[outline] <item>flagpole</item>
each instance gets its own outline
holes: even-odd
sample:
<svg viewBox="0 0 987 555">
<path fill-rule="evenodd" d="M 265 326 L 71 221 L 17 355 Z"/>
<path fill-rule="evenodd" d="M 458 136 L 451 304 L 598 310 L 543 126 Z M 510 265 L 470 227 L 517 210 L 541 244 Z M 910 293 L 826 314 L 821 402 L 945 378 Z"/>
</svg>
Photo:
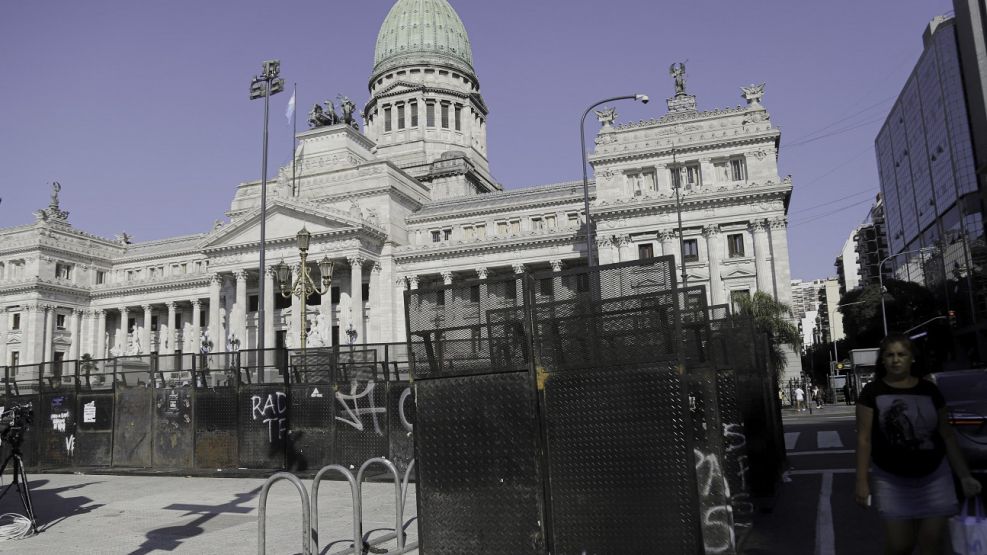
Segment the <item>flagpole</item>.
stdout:
<svg viewBox="0 0 987 555">
<path fill-rule="evenodd" d="M 296 149 L 297 121 L 297 111 L 293 106 L 292 115 L 292 123 L 293 127 L 292 138 L 292 187 L 293 195 L 297 196 L 298 192 L 296 178 Z M 292 98 L 296 100 L 297 83 L 293 83 L 293 94 Z"/>
</svg>

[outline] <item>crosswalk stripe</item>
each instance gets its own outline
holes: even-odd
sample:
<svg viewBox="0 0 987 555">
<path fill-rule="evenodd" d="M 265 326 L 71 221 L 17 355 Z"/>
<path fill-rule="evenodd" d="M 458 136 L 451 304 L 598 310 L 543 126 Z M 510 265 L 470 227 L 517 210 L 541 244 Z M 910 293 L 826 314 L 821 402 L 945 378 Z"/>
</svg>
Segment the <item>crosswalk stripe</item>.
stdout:
<svg viewBox="0 0 987 555">
<path fill-rule="evenodd" d="M 801 433 L 802 432 L 786 432 L 784 435 L 786 450 L 793 450 Z"/>
<path fill-rule="evenodd" d="M 816 433 L 817 448 L 822 449 L 834 448 L 836 449 L 844 447 L 837 431 L 820 431 Z"/>
</svg>

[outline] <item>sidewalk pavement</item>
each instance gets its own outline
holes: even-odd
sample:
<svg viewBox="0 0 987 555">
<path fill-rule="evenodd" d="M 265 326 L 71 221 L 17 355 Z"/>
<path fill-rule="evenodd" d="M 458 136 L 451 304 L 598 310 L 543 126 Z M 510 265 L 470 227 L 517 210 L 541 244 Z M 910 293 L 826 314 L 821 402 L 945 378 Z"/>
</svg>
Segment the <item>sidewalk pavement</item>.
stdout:
<svg viewBox="0 0 987 555">
<path fill-rule="evenodd" d="M 244 554 L 257 552 L 259 494 L 265 479 L 257 478 L 207 478 L 73 474 L 34 474 L 28 473 L 34 507 L 41 533 L 28 539 L 0 541 L 0 553 L 16 553 L 20 555 L 123 554 L 176 553 L 199 554 Z M 302 522 L 301 501 L 296 489 L 287 481 L 279 481 L 270 490 L 267 507 L 267 554 L 300 553 Z M 347 482 L 326 480 L 320 482 L 319 529 L 321 553 L 340 553 L 351 545 L 352 521 L 351 496 Z M 388 482 L 366 482 L 363 487 L 363 532 L 382 528 L 392 530 L 394 526 L 394 485 Z M 10 491 L 0 502 L 0 513 L 25 514 L 15 491 Z M 414 484 L 410 484 L 404 518 L 405 522 L 417 515 Z M 409 542 L 418 539 L 416 519 L 407 529 Z M 302 481 L 311 495 L 311 479 Z M 4 476 L 4 485 L 9 484 L 10 474 Z M 381 546 L 394 548 L 393 540 Z"/>
</svg>

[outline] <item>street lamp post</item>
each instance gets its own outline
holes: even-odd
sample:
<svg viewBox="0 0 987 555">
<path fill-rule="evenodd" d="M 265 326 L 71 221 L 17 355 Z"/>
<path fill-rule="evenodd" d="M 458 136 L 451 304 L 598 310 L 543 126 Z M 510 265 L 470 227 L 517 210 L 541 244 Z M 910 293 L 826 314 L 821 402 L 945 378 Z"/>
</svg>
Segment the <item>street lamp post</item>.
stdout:
<svg viewBox="0 0 987 555">
<path fill-rule="evenodd" d="M 882 259 L 879 263 L 878 269 L 879 285 L 879 289 L 881 301 L 882 320 L 884 336 L 888 336 L 888 328 L 886 315 L 885 294 L 883 283 L 883 266 L 887 261 L 902 255 L 928 252 L 929 248 L 927 247 L 922 247 L 924 248 L 905 251 L 890 255 Z"/>
<path fill-rule="evenodd" d="M 621 100 L 635 100 L 647 104 L 649 100 L 649 96 L 642 94 L 622 96 L 610 98 L 597 102 L 586 109 L 581 119 L 580 129 L 583 182 L 583 192 L 586 232 L 587 264 L 591 267 L 594 266 L 592 252 L 592 229 L 590 217 L 587 165 L 584 126 L 586 116 L 595 108 L 606 103 Z"/>
<path fill-rule="evenodd" d="M 250 99 L 264 98 L 264 110 L 261 194 L 260 205 L 261 209 L 259 258 L 258 317 L 258 335 L 257 344 L 260 355 L 259 366 L 259 373 L 263 373 L 265 353 L 265 309 L 264 305 L 265 291 L 266 241 L 266 202 L 267 180 L 268 134 L 269 108 L 269 97 L 283 91 L 284 81 L 279 76 L 280 63 L 277 59 L 263 62 L 263 72 L 253 78 L 250 88 Z"/>
<path fill-rule="evenodd" d="M 300 253 L 300 261 L 299 274 L 293 283 L 291 282 L 290 269 L 283 260 L 275 266 L 275 270 L 281 295 L 285 298 L 289 298 L 294 295 L 300 298 L 299 323 L 300 348 L 304 358 L 306 346 L 306 301 L 309 295 L 315 293 L 321 295 L 327 294 L 331 289 L 333 263 L 326 255 L 318 264 L 321 275 L 322 284 L 321 288 L 312 280 L 307 264 L 307 258 L 311 235 L 304 227 L 297 234 L 297 242 Z"/>
</svg>

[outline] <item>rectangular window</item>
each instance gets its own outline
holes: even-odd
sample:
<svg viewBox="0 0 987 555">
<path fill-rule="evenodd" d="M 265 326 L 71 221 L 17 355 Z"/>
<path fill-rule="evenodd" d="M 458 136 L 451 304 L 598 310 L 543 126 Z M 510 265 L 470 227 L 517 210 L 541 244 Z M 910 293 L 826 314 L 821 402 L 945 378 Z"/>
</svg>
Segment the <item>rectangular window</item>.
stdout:
<svg viewBox="0 0 987 555">
<path fill-rule="evenodd" d="M 207 323 L 207 311 L 205 310 L 200 310 L 199 317 L 199 324 L 200 328 L 206 327 Z"/>
<path fill-rule="evenodd" d="M 294 297 L 290 296 L 286 298 L 280 294 L 275 294 L 274 301 L 275 309 L 282 309 L 287 308 L 292 306 Z"/>
<path fill-rule="evenodd" d="M 473 285 L 470 289 L 470 302 L 478 303 L 480 300 L 480 285 Z"/>
<path fill-rule="evenodd" d="M 441 126 L 444 130 L 449 128 L 449 103 L 441 103 Z"/>
<path fill-rule="evenodd" d="M 736 159 L 731 159 L 730 161 L 731 177 L 733 181 L 742 181 L 746 179 L 746 172 L 745 161 L 741 157 Z"/>
<path fill-rule="evenodd" d="M 544 230 L 544 220 L 540 217 L 532 217 L 530 221 L 531 221 L 531 229 L 534 231 L 540 231 Z"/>
<path fill-rule="evenodd" d="M 500 236 L 506 236 L 508 232 L 508 225 L 506 221 L 501 221 L 496 223 L 497 229 L 497 234 Z"/>
<path fill-rule="evenodd" d="M 135 318 L 128 318 L 128 323 L 127 327 L 128 333 L 132 333 L 134 331 L 135 327 L 135 322 L 136 322 Z"/>
<path fill-rule="evenodd" d="M 546 215 L 545 218 L 545 225 L 546 229 L 551 230 L 556 229 L 556 215 Z"/>
<path fill-rule="evenodd" d="M 158 318 L 156 315 L 152 315 L 151 322 L 151 331 L 157 331 L 158 329 Z"/>
<path fill-rule="evenodd" d="M 182 314 L 178 312 L 175 313 L 174 325 L 174 329 L 179 330 L 183 329 L 182 328 Z"/>
<path fill-rule="evenodd" d="M 410 120 L 410 127 L 414 128 L 418 127 L 418 102 L 409 102 Z"/>
<path fill-rule="evenodd" d="M 475 226 L 476 238 L 479 240 L 484 240 L 486 237 L 485 224 L 479 224 Z"/>
<path fill-rule="evenodd" d="M 589 273 L 582 273 L 577 275 L 576 283 L 577 285 L 577 293 L 585 293 L 589 292 Z"/>
<path fill-rule="evenodd" d="M 736 290 L 732 291 L 730 295 L 731 301 L 731 309 L 734 313 L 738 312 L 739 308 L 742 302 L 750 297 L 750 292 L 747 288 L 742 290 Z"/>
<path fill-rule="evenodd" d="M 362 293 L 362 297 L 365 302 L 369 300 L 370 294 L 370 284 L 368 283 L 363 283 L 361 289 Z"/>
<path fill-rule="evenodd" d="M 13 366 L 18 366 L 19 364 L 19 352 L 17 351 L 11 351 L 10 356 L 10 365 Z"/>
<path fill-rule="evenodd" d="M 443 230 L 442 229 L 442 233 L 443 241 L 449 241 L 451 238 L 452 228 L 448 228 Z"/>
<path fill-rule="evenodd" d="M 341 291 L 339 286 L 331 287 L 331 293 L 330 291 L 331 301 L 330 299 L 331 304 L 339 304 L 340 300 Z"/>
<path fill-rule="evenodd" d="M 440 230 L 432 230 L 431 233 L 432 242 L 437 243 L 441 242 L 441 234 Z"/>
<path fill-rule="evenodd" d="M 426 102 L 426 127 L 435 127 L 435 102 Z"/>
<path fill-rule="evenodd" d="M 464 240 L 468 241 L 472 241 L 476 238 L 475 234 L 475 230 L 473 226 L 463 226 L 463 232 Z"/>
<path fill-rule="evenodd" d="M 671 183 L 674 190 L 675 189 L 680 188 L 682 184 L 681 181 L 682 171 L 682 167 L 675 166 L 670 168 L 669 172 L 670 172 Z"/>
<path fill-rule="evenodd" d="M 250 295 L 248 298 L 248 312 L 257 312 L 259 308 L 259 295 Z"/>
<path fill-rule="evenodd" d="M 58 279 L 67 280 L 71 279 L 71 274 L 72 266 L 68 264 L 60 263 L 56 263 L 56 278 Z"/>
<path fill-rule="evenodd" d="M 106 272 L 101 270 L 97 270 L 96 273 L 96 285 L 101 285 L 105 283 Z"/>
<path fill-rule="evenodd" d="M 698 240 L 696 239 L 687 239 L 682 242 L 683 257 L 685 261 L 690 262 L 699 261 Z"/>
<path fill-rule="evenodd" d="M 66 319 L 64 314 L 56 314 L 56 318 L 55 325 L 56 329 L 61 330 L 65 330 L 65 321 Z"/>
<path fill-rule="evenodd" d="M 397 104 L 397 128 L 400 130 L 405 128 L 405 104 Z"/>
<path fill-rule="evenodd" d="M 552 296 L 554 292 L 554 278 L 548 277 L 539 280 L 539 290 L 541 295 L 546 296 Z"/>
<path fill-rule="evenodd" d="M 441 289 L 441 290 L 436 291 L 436 304 L 440 306 L 444 306 L 445 304 L 445 295 L 446 291 L 445 289 Z"/>
<path fill-rule="evenodd" d="M 461 129 L 461 120 L 462 106 L 456 104 L 454 118 L 455 130 L 460 131 Z"/>
<path fill-rule="evenodd" d="M 12 317 L 11 330 L 20 330 L 21 326 L 21 317 L 20 313 L 14 313 Z"/>
<path fill-rule="evenodd" d="M 391 114 L 391 107 L 387 106 L 384 110 L 384 131 L 389 133 L 392 129 Z"/>
<path fill-rule="evenodd" d="M 639 259 L 648 259 L 654 257 L 653 245 L 650 243 L 638 245 Z"/>
<path fill-rule="evenodd" d="M 134 271 L 132 270 L 127 270 L 126 277 L 126 281 L 130 282 L 134 280 Z"/>
<path fill-rule="evenodd" d="M 188 264 L 183 262 L 180 266 L 180 274 L 184 275 L 188 273 Z"/>
<path fill-rule="evenodd" d="M 701 175 L 700 168 L 699 164 L 690 164 L 685 166 L 686 172 L 686 183 L 688 186 L 695 187 L 701 186 Z"/>
<path fill-rule="evenodd" d="M 727 235 L 728 251 L 729 257 L 744 257 L 744 242 L 742 234 L 731 234 Z"/>
<path fill-rule="evenodd" d="M 576 213 L 567 213 L 567 221 L 570 226 L 577 226 L 579 223 L 579 215 Z"/>
<path fill-rule="evenodd" d="M 520 219 L 510 220 L 510 232 L 513 234 L 519 234 L 521 230 L 520 223 Z"/>
</svg>

